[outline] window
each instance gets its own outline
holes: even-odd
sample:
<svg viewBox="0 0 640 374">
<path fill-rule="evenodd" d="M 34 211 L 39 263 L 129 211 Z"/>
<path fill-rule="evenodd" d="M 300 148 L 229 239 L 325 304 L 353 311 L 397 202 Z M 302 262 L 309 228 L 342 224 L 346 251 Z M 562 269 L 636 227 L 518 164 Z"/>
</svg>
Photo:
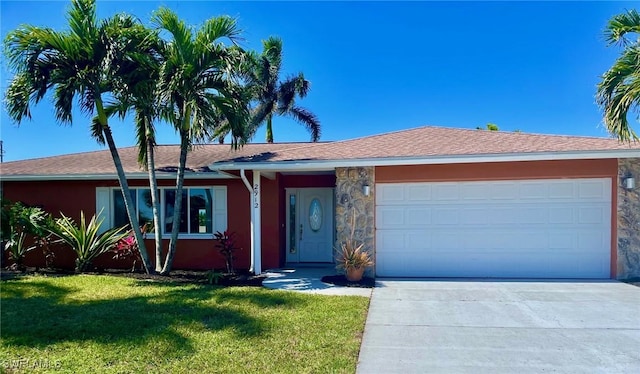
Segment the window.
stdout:
<svg viewBox="0 0 640 374">
<path fill-rule="evenodd" d="M 180 219 L 180 233 L 188 233 L 192 234 L 203 233 L 213 233 L 212 228 L 212 190 L 207 188 L 185 188 L 182 192 L 182 205 Z M 165 233 L 170 233 L 173 225 L 173 220 L 175 197 L 176 192 L 175 189 L 164 189 L 164 211 Z"/>
<path fill-rule="evenodd" d="M 181 213 L 179 220 L 179 232 L 181 237 L 187 236 L 200 237 L 211 237 L 214 232 L 227 230 L 226 187 L 185 187 L 182 192 Z M 121 190 L 117 188 L 96 188 L 96 198 L 97 212 L 102 209 L 104 221 L 101 228 L 103 231 L 110 227 L 122 226 L 129 223 Z M 130 188 L 133 203 L 136 209 L 140 225 L 147 225 L 153 232 L 153 213 L 150 189 L 146 188 Z M 175 199 L 175 188 L 159 188 L 161 229 L 163 236 L 167 237 L 171 234 Z"/>
</svg>

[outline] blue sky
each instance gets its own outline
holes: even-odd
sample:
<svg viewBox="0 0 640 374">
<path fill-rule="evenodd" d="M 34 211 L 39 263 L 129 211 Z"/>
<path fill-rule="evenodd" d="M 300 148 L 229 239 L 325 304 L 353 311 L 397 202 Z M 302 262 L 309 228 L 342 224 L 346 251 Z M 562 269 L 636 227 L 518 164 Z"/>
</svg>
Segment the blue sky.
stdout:
<svg viewBox="0 0 640 374">
<path fill-rule="evenodd" d="M 261 50 L 261 40 L 275 34 L 284 40 L 284 73 L 292 74 L 302 71 L 312 84 L 311 92 L 299 104 L 315 112 L 322 124 L 322 140 L 339 140 L 427 125 L 468 128 L 495 123 L 504 131 L 595 136 L 608 136 L 601 123 L 601 114 L 594 102 L 595 87 L 601 74 L 609 68 L 619 53 L 619 48 L 606 46 L 602 31 L 611 16 L 635 7 L 633 2 L 227 2 L 175 1 L 98 1 L 98 12 L 101 17 L 124 11 L 135 15 L 147 23 L 152 12 L 161 5 L 171 8 L 190 24 L 197 26 L 210 17 L 225 14 L 236 17 L 243 32 L 245 48 Z M 89 119 L 76 112 L 72 126 L 60 126 L 56 123 L 50 103 L 44 100 L 33 111 L 33 121 L 25 121 L 18 127 L 10 121 L 3 107 L 1 119 L 1 137 L 4 143 L 6 161 L 102 149 L 89 136 Z M 9 31 L 24 23 L 64 30 L 69 1 L 12 1 L 0 0 L 0 29 L 3 39 Z M 303 127 L 287 119 L 274 119 L 275 142 L 307 141 L 310 137 Z M 116 144 L 121 147 L 135 144 L 130 121 L 113 122 Z M 179 142 L 173 130 L 160 126 L 159 143 L 172 144 Z M 12 75 L 3 64 L 0 85 L 3 95 Z M 264 142 L 264 131 L 260 131 L 252 141 Z"/>
</svg>

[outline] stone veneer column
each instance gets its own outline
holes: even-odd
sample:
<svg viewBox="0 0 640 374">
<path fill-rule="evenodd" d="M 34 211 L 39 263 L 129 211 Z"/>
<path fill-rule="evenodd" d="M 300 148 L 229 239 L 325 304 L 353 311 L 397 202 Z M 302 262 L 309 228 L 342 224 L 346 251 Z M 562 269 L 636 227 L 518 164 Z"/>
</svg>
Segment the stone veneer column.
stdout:
<svg viewBox="0 0 640 374">
<path fill-rule="evenodd" d="M 336 168 L 336 187 L 335 191 L 336 195 L 336 248 L 350 236 L 355 213 L 355 227 L 354 238 L 357 242 L 366 244 L 364 248 L 372 255 L 375 261 L 375 223 L 374 219 L 375 207 L 375 174 L 374 167 L 352 167 L 348 168 Z M 363 189 L 364 184 L 370 186 L 370 195 L 365 197 Z M 373 276 L 374 272 L 373 267 L 365 273 L 369 276 Z"/>
<path fill-rule="evenodd" d="M 617 236 L 618 243 L 617 247 L 617 279 L 640 278 L 640 189 L 637 184 L 640 179 L 640 158 L 633 159 L 619 159 L 618 166 L 618 185 Z M 622 185 L 623 178 L 630 173 L 636 180 L 636 187 L 632 190 L 627 190 Z"/>
</svg>

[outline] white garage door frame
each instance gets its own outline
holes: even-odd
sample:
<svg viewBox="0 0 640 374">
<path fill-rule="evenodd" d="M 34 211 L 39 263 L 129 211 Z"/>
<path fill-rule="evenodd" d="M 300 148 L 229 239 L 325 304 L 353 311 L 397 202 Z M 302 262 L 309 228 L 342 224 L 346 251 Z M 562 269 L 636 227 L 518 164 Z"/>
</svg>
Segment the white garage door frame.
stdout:
<svg viewBox="0 0 640 374">
<path fill-rule="evenodd" d="M 578 178 L 464 182 L 376 183 L 376 275 L 382 277 L 484 277 L 507 278 L 610 278 L 611 234 L 612 178 Z"/>
</svg>

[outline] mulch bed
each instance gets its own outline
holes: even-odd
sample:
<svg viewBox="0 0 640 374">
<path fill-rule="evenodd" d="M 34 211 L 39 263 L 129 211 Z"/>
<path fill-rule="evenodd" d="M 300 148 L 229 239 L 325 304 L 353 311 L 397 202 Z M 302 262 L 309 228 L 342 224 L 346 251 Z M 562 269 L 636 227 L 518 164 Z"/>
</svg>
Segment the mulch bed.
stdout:
<svg viewBox="0 0 640 374">
<path fill-rule="evenodd" d="M 338 286 L 350 287 L 367 288 L 375 288 L 375 279 L 368 277 L 363 277 L 361 281 L 355 282 L 348 281 L 344 275 L 331 275 L 329 276 L 325 276 L 321 278 L 321 282 L 332 284 Z"/>
<path fill-rule="evenodd" d="M 101 269 L 93 272 L 87 272 L 84 274 L 93 274 L 117 276 L 130 278 L 147 281 L 162 282 L 170 282 L 186 284 L 202 284 L 200 285 L 212 284 L 220 286 L 246 286 L 261 287 L 263 280 L 267 278 L 264 274 L 256 276 L 245 271 L 239 271 L 235 274 L 222 273 L 218 272 L 216 277 L 210 281 L 209 271 L 172 270 L 168 276 L 156 274 L 149 274 L 139 271 L 131 272 L 130 270 L 114 269 Z M 0 280 L 11 279 L 27 275 L 60 276 L 71 275 L 75 273 L 72 271 L 57 269 L 42 269 L 28 268 L 26 272 L 22 272 L 5 269 L 0 270 Z"/>
</svg>

